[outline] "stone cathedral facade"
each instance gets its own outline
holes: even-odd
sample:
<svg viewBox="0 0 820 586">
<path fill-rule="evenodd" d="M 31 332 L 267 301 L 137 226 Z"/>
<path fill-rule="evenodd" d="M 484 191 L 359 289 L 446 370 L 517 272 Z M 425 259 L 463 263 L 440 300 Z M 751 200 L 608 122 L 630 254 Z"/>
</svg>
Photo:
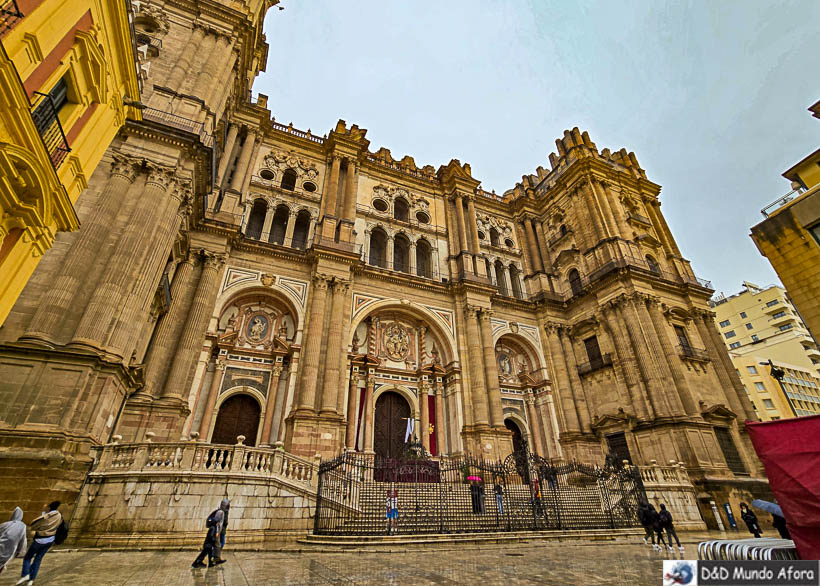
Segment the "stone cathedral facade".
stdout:
<svg viewBox="0 0 820 586">
<path fill-rule="evenodd" d="M 90 462 L 89 447 L 112 442 L 173 441 L 193 436 L 204 442 L 278 445 L 295 455 L 330 457 L 345 449 L 395 457 L 410 433 L 434 456 L 468 453 L 500 459 L 524 443 L 543 457 L 600 463 L 608 452 L 637 463 L 680 461 L 707 492 L 759 486 L 761 470 L 741 423 L 755 415 L 716 330 L 707 303 L 713 290 L 692 273 L 664 219 L 658 198 L 660 187 L 648 178 L 632 152 L 601 149 L 577 127 L 559 138 L 548 162 L 501 196 L 483 190 L 468 164 L 453 160 L 436 168 L 370 145 L 364 129 L 341 121 L 323 137 L 273 120 L 264 95 L 250 101 L 249 86 L 269 58 L 261 23 L 271 1 L 134 1 L 135 32 L 146 44 L 141 52 L 143 122 L 128 122 L 109 148 L 77 205 L 81 230 L 58 236 L 0 331 L 0 469 L 6 484 L 35 503 L 45 491 L 76 495 Z"/>
</svg>

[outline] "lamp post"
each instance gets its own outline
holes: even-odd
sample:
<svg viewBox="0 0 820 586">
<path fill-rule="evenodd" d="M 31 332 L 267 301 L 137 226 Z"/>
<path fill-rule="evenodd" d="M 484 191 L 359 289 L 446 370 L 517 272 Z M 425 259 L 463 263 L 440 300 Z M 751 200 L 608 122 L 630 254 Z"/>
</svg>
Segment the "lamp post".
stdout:
<svg viewBox="0 0 820 586">
<path fill-rule="evenodd" d="M 783 378 L 785 374 L 784 370 L 779 368 L 774 365 L 770 358 L 768 361 L 759 363 L 760 365 L 769 366 L 770 368 L 770 376 L 776 380 L 777 380 L 791 410 L 794 416 L 798 416 L 787 391 L 783 384 Z"/>
</svg>

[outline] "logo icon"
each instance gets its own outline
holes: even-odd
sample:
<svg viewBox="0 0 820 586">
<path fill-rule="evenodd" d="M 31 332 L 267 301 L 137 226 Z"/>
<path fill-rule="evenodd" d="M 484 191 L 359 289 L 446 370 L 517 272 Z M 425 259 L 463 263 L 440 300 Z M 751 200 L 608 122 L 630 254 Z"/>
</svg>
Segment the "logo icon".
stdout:
<svg viewBox="0 0 820 586">
<path fill-rule="evenodd" d="M 697 565 L 695 561 L 691 560 L 663 560 L 663 586 L 674 586 L 678 585 L 689 586 L 697 586 Z"/>
</svg>

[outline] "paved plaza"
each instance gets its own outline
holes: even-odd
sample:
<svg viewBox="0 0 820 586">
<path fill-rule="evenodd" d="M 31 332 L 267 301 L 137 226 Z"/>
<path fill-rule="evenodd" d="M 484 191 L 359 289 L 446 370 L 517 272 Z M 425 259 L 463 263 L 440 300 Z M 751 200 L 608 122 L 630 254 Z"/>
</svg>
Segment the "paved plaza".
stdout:
<svg viewBox="0 0 820 586">
<path fill-rule="evenodd" d="M 571 541 L 478 546 L 474 544 L 445 548 L 423 547 L 390 552 L 363 551 L 344 553 L 313 551 L 275 552 L 232 551 L 226 553 L 227 563 L 215 568 L 194 570 L 189 567 L 196 554 L 192 551 L 175 552 L 78 550 L 53 552 L 46 556 L 36 583 L 46 585 L 137 585 L 148 584 L 160 586 L 193 585 L 240 585 L 377 584 L 474 584 L 479 586 L 522 584 L 606 584 L 631 585 L 660 583 L 664 556 L 641 544 Z M 13 560 L 8 571 L 0 576 L 0 585 L 13 584 L 19 574 L 21 560 Z M 686 539 L 686 555 L 671 554 L 689 559 L 697 555 L 694 540 Z"/>
</svg>

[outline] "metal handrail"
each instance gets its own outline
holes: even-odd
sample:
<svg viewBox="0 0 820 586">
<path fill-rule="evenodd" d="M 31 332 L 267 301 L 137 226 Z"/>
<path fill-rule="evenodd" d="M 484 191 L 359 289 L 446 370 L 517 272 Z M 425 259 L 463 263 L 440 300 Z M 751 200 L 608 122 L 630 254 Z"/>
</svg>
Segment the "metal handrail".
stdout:
<svg viewBox="0 0 820 586">
<path fill-rule="evenodd" d="M 24 16 L 20 10 L 16 0 L 5 0 L 0 6 L 0 39 L 17 24 Z"/>
<path fill-rule="evenodd" d="M 711 361 L 708 351 L 704 349 L 696 348 L 690 345 L 682 345 L 677 346 L 678 354 L 691 359 L 703 361 Z"/>
</svg>

